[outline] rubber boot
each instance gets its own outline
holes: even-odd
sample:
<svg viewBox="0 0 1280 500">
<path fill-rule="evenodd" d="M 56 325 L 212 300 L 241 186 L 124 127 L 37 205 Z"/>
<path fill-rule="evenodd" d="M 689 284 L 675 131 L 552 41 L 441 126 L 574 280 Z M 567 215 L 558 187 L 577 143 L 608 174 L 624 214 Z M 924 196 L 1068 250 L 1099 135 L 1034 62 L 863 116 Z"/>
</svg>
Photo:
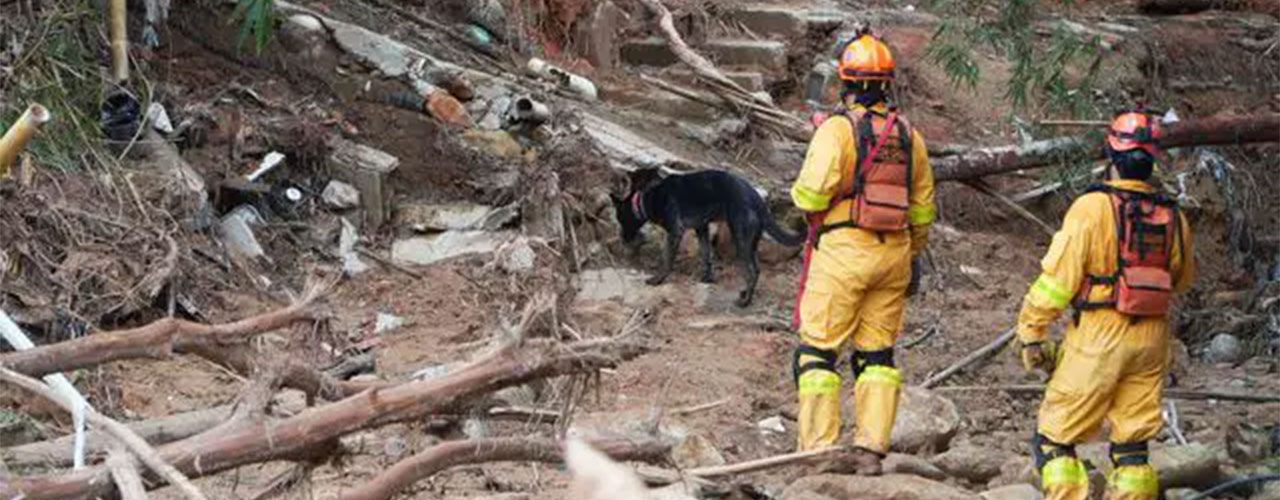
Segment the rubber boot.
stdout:
<svg viewBox="0 0 1280 500">
<path fill-rule="evenodd" d="M 855 388 L 855 419 L 857 427 L 853 445 L 873 454 L 884 454 L 889 451 L 891 432 L 896 416 L 901 387 L 901 374 L 896 368 L 882 365 L 870 365 L 865 368 L 858 377 Z"/>
</svg>

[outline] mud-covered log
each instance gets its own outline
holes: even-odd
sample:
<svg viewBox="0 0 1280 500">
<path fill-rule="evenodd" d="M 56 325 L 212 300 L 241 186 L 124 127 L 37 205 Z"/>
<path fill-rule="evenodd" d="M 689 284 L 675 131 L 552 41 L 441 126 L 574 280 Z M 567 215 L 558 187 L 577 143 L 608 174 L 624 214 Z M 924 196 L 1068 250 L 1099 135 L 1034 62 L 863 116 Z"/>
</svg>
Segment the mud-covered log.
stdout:
<svg viewBox="0 0 1280 500">
<path fill-rule="evenodd" d="M 1103 157 L 1102 142 L 1082 137 L 1059 137 L 1020 145 L 979 148 L 955 155 L 932 159 L 935 178 L 940 181 L 970 179 L 1048 165 L 1065 158 L 1099 159 Z M 1280 114 L 1270 113 L 1246 116 L 1218 116 L 1177 122 L 1168 126 L 1159 144 L 1164 148 L 1280 141 Z"/>
<path fill-rule="evenodd" d="M 388 500 L 414 483 L 448 468 L 460 465 L 501 461 L 560 462 L 563 458 L 563 446 L 557 441 L 544 438 L 493 438 L 444 442 L 397 463 L 368 482 L 343 494 L 340 500 Z M 669 447 L 654 439 L 633 440 L 621 439 L 593 440 L 591 444 L 612 458 L 622 460 L 655 460 L 663 457 Z"/>
<path fill-rule="evenodd" d="M 1169 15 L 1190 14 L 1210 10 L 1250 11 L 1274 15 L 1280 15 L 1280 3 L 1273 0 L 1138 0 L 1137 3 L 1139 11 L 1146 14 L 1161 15 Z"/>
<path fill-rule="evenodd" d="M 416 420 L 454 408 L 477 396 L 527 381 L 608 367 L 638 354 L 644 349 L 639 344 L 619 339 L 586 341 L 567 346 L 546 342 L 527 342 L 518 349 L 505 349 L 440 378 L 369 390 L 343 400 L 314 408 L 290 418 L 275 420 L 234 420 L 200 435 L 159 447 L 160 457 L 192 477 L 204 476 L 244 465 L 282 459 L 300 460 L 314 457 L 318 450 L 337 438 L 358 431 L 398 422 Z M 0 483 L 0 498 L 12 498 L 23 494 L 27 500 L 84 499 L 109 496 L 115 490 L 106 467 L 98 466 L 58 475 L 10 479 L 9 483 Z"/>
<path fill-rule="evenodd" d="M 232 408 L 228 405 L 172 415 L 156 419 L 126 423 L 128 427 L 148 442 L 156 445 L 187 438 L 212 428 L 225 421 L 231 414 Z M 68 435 L 59 438 L 0 449 L 0 461 L 13 468 L 21 468 L 38 466 L 47 467 L 68 467 L 73 464 L 69 452 L 72 446 L 74 435 Z M 107 437 L 101 432 L 95 430 L 88 433 L 86 454 L 90 457 L 99 456 L 107 452 Z"/>
<path fill-rule="evenodd" d="M 174 351 L 182 351 L 205 345 L 221 345 L 237 343 L 259 334 L 285 327 L 297 322 L 311 320 L 313 316 L 310 305 L 316 294 L 309 294 L 304 300 L 287 307 L 230 323 L 210 325 L 172 318 L 165 318 L 139 328 L 117 331 L 101 332 L 67 341 L 40 346 L 28 350 L 0 355 L 0 365 L 29 376 L 37 377 L 53 373 L 91 367 L 113 361 L 137 358 L 169 358 Z"/>
</svg>

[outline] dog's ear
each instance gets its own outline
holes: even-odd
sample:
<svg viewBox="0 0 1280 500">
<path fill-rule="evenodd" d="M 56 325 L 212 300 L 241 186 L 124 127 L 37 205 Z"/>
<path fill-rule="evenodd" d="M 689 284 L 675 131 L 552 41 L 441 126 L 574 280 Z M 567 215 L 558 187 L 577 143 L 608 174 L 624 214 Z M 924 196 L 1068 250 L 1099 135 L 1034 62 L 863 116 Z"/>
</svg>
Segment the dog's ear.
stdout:
<svg viewBox="0 0 1280 500">
<path fill-rule="evenodd" d="M 629 176 L 631 192 L 643 191 L 659 183 L 662 179 L 660 169 L 654 168 L 643 168 L 632 172 Z"/>
</svg>

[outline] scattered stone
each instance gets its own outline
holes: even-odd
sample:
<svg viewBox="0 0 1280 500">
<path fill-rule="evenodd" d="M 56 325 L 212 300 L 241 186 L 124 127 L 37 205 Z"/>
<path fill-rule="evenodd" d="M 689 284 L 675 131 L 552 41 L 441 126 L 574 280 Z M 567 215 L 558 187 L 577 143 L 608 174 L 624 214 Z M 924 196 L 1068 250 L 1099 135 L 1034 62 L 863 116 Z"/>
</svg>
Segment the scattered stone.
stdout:
<svg viewBox="0 0 1280 500">
<path fill-rule="evenodd" d="M 949 400 L 925 389 L 913 386 L 903 387 L 898 415 L 891 433 L 891 446 L 894 451 L 905 453 L 918 453 L 924 451 L 940 452 L 947 449 L 959 426 L 960 417 L 955 405 Z"/>
<path fill-rule="evenodd" d="M 577 277 L 577 300 L 583 302 L 593 302 L 616 301 L 628 306 L 641 307 L 651 306 L 660 302 L 666 297 L 679 296 L 681 300 L 687 302 L 692 301 L 692 305 L 697 308 L 704 306 L 710 298 L 711 287 L 694 286 L 692 291 L 686 288 L 678 288 L 673 282 L 658 286 L 646 285 L 647 274 L 633 269 L 613 268 L 583 270 Z"/>
<path fill-rule="evenodd" d="M 503 232 L 497 233 L 481 231 L 447 231 L 436 235 L 420 237 L 414 237 L 398 240 L 392 244 L 391 257 L 393 261 L 403 264 L 427 265 L 458 256 L 474 254 L 490 254 L 511 239 L 511 234 Z"/>
<path fill-rule="evenodd" d="M 982 492 L 979 496 L 984 500 L 1043 500 L 1043 493 L 1037 488 L 1029 484 L 1014 484 Z"/>
<path fill-rule="evenodd" d="M 682 482 L 655 489 L 649 491 L 647 496 L 649 500 L 696 500 L 702 497 L 702 488 L 695 483 L 689 482 Z"/>
<path fill-rule="evenodd" d="M 355 226 L 344 216 L 341 220 L 341 231 L 339 237 L 338 255 L 342 260 L 342 267 L 345 276 L 350 277 L 360 274 L 368 270 L 369 266 L 362 261 L 355 249 L 359 237 Z"/>
<path fill-rule="evenodd" d="M 1241 422 L 1228 428 L 1225 438 L 1226 450 L 1229 457 L 1239 464 L 1250 464 L 1262 461 L 1273 455 L 1273 439 L 1280 443 L 1280 429 L 1275 426 L 1263 426 L 1248 422 Z"/>
<path fill-rule="evenodd" d="M 818 498 L 873 500 L 980 500 L 980 496 L 947 484 L 912 475 L 892 474 L 880 476 L 872 476 L 832 475 L 828 474 L 805 477 L 791 484 L 783 493 L 781 500 L 795 500 L 805 498 L 815 498 L 804 494 L 816 494 Z"/>
<path fill-rule="evenodd" d="M 498 208 L 462 202 L 455 203 L 418 205 L 414 204 L 400 205 L 396 217 L 398 223 L 410 227 L 419 232 L 427 232 L 457 230 L 476 230 L 495 231 L 515 220 L 518 215 L 518 207 L 513 204 Z"/>
<path fill-rule="evenodd" d="M 406 321 L 403 318 L 387 313 L 380 312 L 376 315 L 374 333 L 379 335 L 391 332 L 405 325 Z"/>
<path fill-rule="evenodd" d="M 536 261 L 536 254 L 529 243 L 529 238 L 525 237 L 518 237 L 499 248 L 497 252 L 499 256 L 498 260 L 500 268 L 509 273 L 519 273 L 529 271 L 533 269 Z"/>
<path fill-rule="evenodd" d="M 700 434 L 691 434 L 671 449 L 671 459 L 676 466 L 682 469 L 688 469 L 700 467 L 722 465 L 726 463 L 724 457 L 707 438 Z"/>
<path fill-rule="evenodd" d="M 882 466 L 885 473 L 894 474 L 910 474 L 937 481 L 944 481 L 948 477 L 946 473 L 923 458 L 913 455 L 898 453 L 889 453 L 882 462 Z"/>
<path fill-rule="evenodd" d="M 1010 453 L 1000 450 L 981 447 L 966 444 L 954 447 L 946 452 L 932 458 L 931 463 L 952 476 L 958 477 L 972 482 L 984 484 L 1000 474 L 1001 465 L 1014 456 Z"/>
<path fill-rule="evenodd" d="M 1243 363 L 1242 368 L 1246 374 L 1257 377 L 1264 377 L 1274 372 L 1276 367 L 1276 361 L 1267 357 L 1261 356 L 1256 356 L 1249 359 Z"/>
<path fill-rule="evenodd" d="M 328 159 L 329 166 L 336 179 L 351 184 L 359 191 L 364 211 L 364 221 L 374 228 L 380 226 L 392 212 L 393 192 L 389 177 L 399 164 L 398 158 L 380 150 L 344 139 L 340 139 L 333 145 L 333 150 Z"/>
<path fill-rule="evenodd" d="M 1016 484 L 1037 484 L 1035 472 L 1032 459 L 1027 456 L 1015 456 L 1005 461 L 1000 467 L 1000 474 L 986 484 L 989 489 L 994 489 L 1005 486 Z"/>
<path fill-rule="evenodd" d="M 340 181 L 333 180 L 328 183 L 322 193 L 322 199 L 326 205 L 336 209 L 343 210 L 353 208 L 359 205 L 360 199 L 360 193 L 354 186 Z"/>
<path fill-rule="evenodd" d="M 1249 500 L 1280 500 L 1280 482 L 1276 481 L 1271 481 L 1261 485 L 1261 490 L 1251 496 Z"/>
<path fill-rule="evenodd" d="M 221 219 L 219 227 L 219 234 L 222 240 L 232 252 L 245 258 L 254 259 L 262 258 L 270 261 L 264 250 L 256 239 L 251 227 L 262 224 L 261 215 L 255 207 L 247 205 L 241 205 L 234 209 Z"/>
<path fill-rule="evenodd" d="M 390 436 L 384 442 L 384 452 L 387 457 L 393 460 L 397 460 L 405 454 L 408 450 L 408 444 L 406 440 L 399 436 Z"/>
<path fill-rule="evenodd" d="M 763 431 L 781 434 L 785 433 L 786 429 L 780 416 L 773 416 L 762 420 L 757 423 L 757 427 Z"/>
<path fill-rule="evenodd" d="M 301 53 L 309 57 L 315 57 L 323 50 L 325 45 L 323 41 L 329 36 L 320 20 L 314 16 L 306 14 L 296 14 L 288 17 L 279 29 L 279 38 L 289 52 L 294 53 Z"/>
</svg>

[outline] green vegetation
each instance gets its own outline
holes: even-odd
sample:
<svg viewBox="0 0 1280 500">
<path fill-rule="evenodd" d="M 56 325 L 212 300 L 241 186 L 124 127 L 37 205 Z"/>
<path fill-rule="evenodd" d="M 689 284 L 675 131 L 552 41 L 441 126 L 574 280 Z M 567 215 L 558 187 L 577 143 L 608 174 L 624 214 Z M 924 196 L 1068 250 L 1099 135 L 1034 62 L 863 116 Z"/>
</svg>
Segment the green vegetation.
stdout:
<svg viewBox="0 0 1280 500">
<path fill-rule="evenodd" d="M 240 30 L 237 39 L 237 47 L 242 48 L 244 42 L 252 36 L 255 48 L 255 52 L 260 53 L 270 40 L 276 23 L 274 0 L 239 0 L 232 18 L 240 21 Z"/>
</svg>

